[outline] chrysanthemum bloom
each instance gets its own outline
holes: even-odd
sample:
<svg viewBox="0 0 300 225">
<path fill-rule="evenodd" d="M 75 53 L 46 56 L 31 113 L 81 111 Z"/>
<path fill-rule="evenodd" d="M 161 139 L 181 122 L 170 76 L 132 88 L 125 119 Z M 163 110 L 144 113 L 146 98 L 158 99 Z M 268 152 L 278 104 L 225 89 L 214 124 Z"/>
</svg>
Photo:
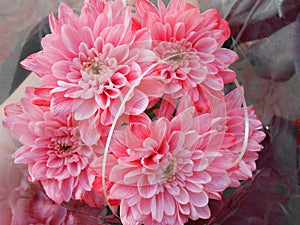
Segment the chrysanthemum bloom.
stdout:
<svg viewBox="0 0 300 225">
<path fill-rule="evenodd" d="M 232 184 L 230 185 L 236 186 L 240 185 L 239 180 L 246 180 L 252 177 L 252 173 L 256 168 L 255 160 L 259 159 L 258 158 L 258 152 L 262 150 L 263 146 L 260 144 L 264 139 L 266 135 L 262 130 L 262 123 L 256 115 L 253 106 L 248 106 L 247 111 L 249 119 L 249 132 L 248 141 L 245 153 L 242 158 L 235 166 L 228 168 L 228 171 L 231 172 L 231 178 Z M 242 98 L 241 94 L 237 88 L 225 96 L 226 112 L 226 135 L 231 137 L 234 141 L 231 145 L 227 145 L 223 152 L 224 156 L 237 158 L 241 153 L 242 148 L 245 137 L 245 121 L 244 110 L 242 106 Z M 219 106 L 211 106 L 217 108 Z"/>
<path fill-rule="evenodd" d="M 209 195 L 213 195 L 217 186 L 222 186 L 222 192 L 230 183 L 229 176 L 221 179 L 212 177 L 208 171 L 209 159 L 218 157 L 219 141 L 207 152 L 208 142 L 217 140 L 220 136 L 210 139 L 212 118 L 210 114 L 197 115 L 193 106 L 175 116 L 171 121 L 165 117 L 159 118 L 153 122 L 146 116 L 130 121 L 129 125 L 115 131 L 110 147 L 111 151 L 108 158 L 108 171 L 110 184 L 108 198 L 120 201 L 120 216 L 123 224 L 159 224 L 163 225 L 170 224 L 184 224 L 189 219 L 210 218 L 210 211 L 208 205 Z M 97 170 L 99 177 L 101 173 L 101 160 L 97 160 L 92 165 L 92 169 Z M 204 186 L 216 180 L 216 185 Z M 219 169 L 226 176 L 226 170 Z M 98 183 L 93 187 L 101 189 Z M 218 185 L 219 181 L 224 182 Z"/>
<path fill-rule="evenodd" d="M 166 59 L 159 74 L 165 83 L 165 92 L 176 98 L 181 96 L 188 92 L 199 111 L 205 111 L 209 110 L 207 95 L 212 94 L 216 96 L 220 96 L 225 84 L 231 82 L 235 79 L 235 73 L 227 67 L 238 58 L 236 53 L 228 49 L 221 48 L 225 40 L 229 38 L 230 34 L 230 29 L 227 22 L 221 18 L 221 16 L 215 9 L 200 13 L 198 8 L 181 0 L 171 0 L 167 8 L 161 0 L 158 0 L 158 9 L 150 2 L 146 0 L 137 0 L 136 10 L 137 14 L 136 27 L 146 27 L 150 29 L 153 42 L 152 48 L 161 59 Z"/>
<path fill-rule="evenodd" d="M 26 69 L 36 72 L 41 78 L 41 85 L 45 88 L 51 88 L 51 111 L 57 116 L 73 113 L 75 120 L 84 121 L 87 127 L 91 121 L 86 121 L 92 117 L 97 117 L 98 123 L 104 125 L 110 125 L 125 95 L 136 80 L 140 78 L 144 70 L 144 66 L 156 60 L 157 56 L 150 50 L 151 40 L 147 27 L 136 31 L 132 30 L 131 12 L 129 7 L 124 7 L 121 1 L 91 0 L 83 3 L 81 16 L 76 15 L 66 4 L 61 4 L 59 9 L 58 20 L 51 13 L 50 22 L 51 34 L 47 35 L 42 41 L 43 50 L 30 56 L 21 63 Z M 138 114 L 144 111 L 148 103 L 148 98 L 154 95 L 162 96 L 162 88 L 159 88 L 159 82 L 148 78 L 147 83 L 136 88 L 125 108 L 125 112 L 132 114 Z M 89 144 L 94 144 L 100 135 L 98 134 Z M 149 92 L 149 85 L 157 87 Z M 93 129 L 95 136 L 99 130 Z"/>
<path fill-rule="evenodd" d="M 221 193 L 224 189 L 224 184 L 226 183 L 230 186 L 239 186 L 241 180 L 247 180 L 252 177 L 252 173 L 256 168 L 255 162 L 258 158 L 258 152 L 262 150 L 263 147 L 260 143 L 265 139 L 265 134 L 262 130 L 262 123 L 256 115 L 252 105 L 245 108 L 248 115 L 248 121 L 245 117 L 244 107 L 242 105 L 242 101 L 243 89 L 240 90 L 237 88 L 218 101 L 211 101 L 210 103 L 212 119 L 210 123 L 210 135 L 202 136 L 204 138 L 198 148 L 205 149 L 206 157 L 209 161 L 209 165 L 207 169 L 214 181 L 204 185 L 204 189 L 209 193 L 209 197 L 215 199 L 221 199 Z M 186 107 L 194 106 L 189 96 L 185 96 L 179 105 L 177 110 L 180 114 Z M 246 139 L 245 127 L 245 123 L 249 122 L 249 129 L 248 140 L 244 154 L 242 152 L 245 137 Z M 223 174 L 225 170 L 227 174 Z M 243 154 L 240 159 L 241 154 Z"/>
<path fill-rule="evenodd" d="M 29 177 L 30 181 L 35 182 L 40 181 L 50 199 L 58 203 L 65 201 L 69 201 L 71 197 L 78 199 L 82 199 L 87 191 L 91 190 L 92 183 L 94 179 L 94 175 L 88 173 L 89 164 L 95 156 L 95 153 L 91 146 L 86 145 L 81 139 L 77 128 L 74 123 L 73 119 L 71 115 L 54 116 L 48 107 L 35 105 L 27 98 L 23 98 L 20 103 L 11 104 L 4 109 L 7 117 L 3 120 L 3 124 L 23 145 L 13 155 L 15 164 L 28 164 Z"/>
<path fill-rule="evenodd" d="M 232 146 L 235 142 L 234 138 L 225 131 L 227 131 L 226 122 L 226 106 L 224 97 L 219 97 L 217 102 L 212 101 L 210 105 L 218 104 L 216 108 L 210 109 L 211 113 L 204 113 L 194 112 L 193 117 L 199 116 L 201 118 L 205 118 L 197 125 L 202 128 L 198 130 L 200 136 L 197 142 L 197 148 L 202 150 L 205 154 L 204 158 L 209 162 L 206 171 L 211 175 L 211 183 L 203 184 L 203 188 L 211 199 L 215 199 L 220 200 L 222 197 L 222 192 L 232 183 L 229 172 L 227 171 L 231 166 L 237 157 L 234 155 L 226 155 L 222 154 L 222 150 L 227 149 L 228 146 Z M 187 108 L 194 107 L 194 104 L 188 94 L 181 97 L 178 105 L 170 101 L 170 98 L 163 99 L 160 106 L 156 111 L 156 116 L 161 117 L 165 115 L 170 119 L 174 119 L 174 111 L 176 113 L 175 117 L 186 111 Z"/>
<path fill-rule="evenodd" d="M 235 89 L 223 98 L 210 102 L 211 120 L 207 120 L 207 124 L 210 124 L 209 128 L 210 132 L 205 135 L 201 134 L 201 138 L 199 142 L 198 148 L 205 150 L 205 156 L 209 162 L 208 170 L 214 182 L 209 183 L 204 185 L 204 188 L 207 192 L 210 198 L 217 199 L 221 199 L 221 193 L 224 189 L 224 185 L 233 186 L 240 186 L 240 180 L 246 180 L 252 177 L 252 173 L 256 168 L 255 160 L 258 158 L 258 153 L 263 147 L 260 143 L 265 139 L 265 134 L 262 130 L 262 125 L 252 106 L 247 107 L 248 120 L 249 124 L 249 130 L 248 141 L 244 155 L 242 152 L 245 136 L 245 122 L 247 122 L 242 104 L 242 94 L 239 89 Z M 157 111 L 157 117 L 166 114 L 170 118 L 175 109 L 175 104 L 168 101 L 162 101 L 160 107 Z M 184 95 L 181 99 L 177 109 L 177 113 L 181 113 L 188 107 L 195 106 L 189 95 Z M 238 160 L 241 154 L 243 154 L 242 158 Z"/>
</svg>

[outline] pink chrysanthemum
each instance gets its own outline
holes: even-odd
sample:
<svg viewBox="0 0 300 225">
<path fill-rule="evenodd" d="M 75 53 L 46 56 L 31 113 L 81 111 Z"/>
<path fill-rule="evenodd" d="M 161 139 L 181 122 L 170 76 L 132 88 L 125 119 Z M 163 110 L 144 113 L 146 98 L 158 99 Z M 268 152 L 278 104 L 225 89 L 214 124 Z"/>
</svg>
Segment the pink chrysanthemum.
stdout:
<svg viewBox="0 0 300 225">
<path fill-rule="evenodd" d="M 160 76 L 164 80 L 166 93 L 171 94 L 175 97 L 179 97 L 188 92 L 199 111 L 205 111 L 209 109 L 208 101 L 205 95 L 209 92 L 219 96 L 222 89 L 223 91 L 224 83 L 232 82 L 235 78 L 235 73 L 227 67 L 239 58 L 236 53 L 228 49 L 221 48 L 225 40 L 229 38 L 230 34 L 230 30 L 228 24 L 215 9 L 200 13 L 198 8 L 181 0 L 171 0 L 167 8 L 161 0 L 158 0 L 158 9 L 150 2 L 146 0 L 138 0 L 136 5 L 137 17 L 141 22 L 140 26 L 149 28 L 152 36 L 153 42 L 152 48 L 161 59 L 166 59 L 163 67 L 160 72 Z M 138 25 L 138 19 L 134 21 Z"/>
<path fill-rule="evenodd" d="M 245 153 L 242 158 L 235 167 L 227 169 L 231 172 L 231 178 L 232 184 L 230 185 L 236 186 L 240 185 L 239 180 L 246 180 L 252 177 L 252 173 L 256 168 L 255 160 L 259 159 L 258 158 L 258 152 L 262 150 L 263 146 L 260 144 L 264 139 L 266 135 L 262 130 L 262 123 L 255 114 L 253 106 L 247 107 L 247 111 L 249 119 L 249 134 L 248 141 Z M 244 110 L 241 106 L 242 102 L 242 98 L 241 94 L 237 88 L 225 96 L 226 110 L 226 132 L 227 136 L 231 136 L 234 141 L 231 145 L 227 146 L 223 154 L 228 156 L 231 155 L 236 158 L 240 155 L 242 149 L 245 136 L 245 121 Z M 212 107 L 218 108 L 218 106 L 214 106 Z"/>
<path fill-rule="evenodd" d="M 244 109 L 242 102 L 243 89 L 241 89 L 242 93 L 238 88 L 228 94 L 222 99 L 215 100 L 210 102 L 210 109 L 212 117 L 210 129 L 212 133 L 204 139 L 201 149 L 206 149 L 206 156 L 210 163 L 207 169 L 216 182 L 212 182 L 204 186 L 210 187 L 209 196 L 210 198 L 219 199 L 221 198 L 220 191 L 221 193 L 224 186 L 217 187 L 213 187 L 212 184 L 220 184 L 225 182 L 217 182 L 217 179 L 227 182 L 230 177 L 230 182 L 229 186 L 239 186 L 241 180 L 246 180 L 252 177 L 252 173 L 256 168 L 255 162 L 258 158 L 258 152 L 262 150 L 263 146 L 260 144 L 264 139 L 266 135 L 262 130 L 262 123 L 256 115 L 252 105 L 245 108 L 248 115 L 248 119 L 245 118 Z M 183 96 L 177 110 L 180 114 L 186 107 L 190 107 L 194 105 L 189 96 Z M 244 153 L 242 153 L 243 147 L 245 137 L 246 139 L 245 126 L 245 122 L 249 124 L 248 142 Z M 217 152 L 212 149 L 218 149 L 216 156 L 212 155 Z M 243 154 L 240 160 L 237 159 Z M 226 175 L 224 175 L 224 171 L 226 171 Z"/>
<path fill-rule="evenodd" d="M 130 87 L 142 74 L 144 64 L 156 60 L 156 55 L 150 50 L 151 44 L 150 35 L 147 28 L 133 32 L 131 24 L 131 12 L 129 7 L 124 7 L 122 1 L 113 1 L 91 0 L 83 3 L 81 16 L 76 15 L 66 4 L 61 4 L 59 9 L 58 20 L 51 13 L 50 18 L 50 26 L 52 33 L 46 36 L 42 41 L 43 51 L 33 54 L 21 63 L 24 67 L 38 74 L 41 78 L 42 87 L 51 88 L 51 111 L 58 115 L 73 113 L 75 120 L 86 120 L 98 114 L 100 124 L 109 125 Z M 138 88 L 130 98 L 125 111 L 132 114 L 140 114 L 147 106 L 149 96 Z M 157 93 L 160 97 L 163 88 L 159 88 L 150 94 Z M 151 82 L 157 86 L 157 82 L 149 79 L 147 85 Z"/>
<path fill-rule="evenodd" d="M 120 200 L 120 214 L 123 224 L 172 224 L 184 224 L 189 219 L 210 218 L 210 211 L 208 205 L 209 196 L 217 195 L 217 192 L 222 191 L 230 185 L 229 173 L 216 163 L 213 167 L 220 172 L 209 172 L 209 164 L 212 159 L 223 156 L 217 153 L 222 142 L 218 141 L 222 134 L 211 137 L 212 115 L 206 114 L 197 116 L 193 107 L 180 113 L 170 121 L 164 117 L 158 119 L 153 122 L 146 116 L 141 119 L 132 120 L 129 125 L 120 130 L 116 131 L 110 147 L 108 174 L 109 174 L 109 199 Z M 101 172 L 102 158 L 98 158 L 92 165 L 92 169 L 100 176 Z M 94 188 L 101 189 L 97 183 Z M 217 143 L 208 145 L 212 141 Z M 230 160 L 224 159 L 225 163 Z"/>
<path fill-rule="evenodd" d="M 187 94 L 182 97 L 178 106 L 176 116 L 172 115 L 176 105 L 164 99 L 156 113 L 158 119 L 152 122 L 145 114 L 135 117 L 131 117 L 128 124 L 116 131 L 111 142 L 106 173 L 108 196 L 114 205 L 119 204 L 121 220 L 125 224 L 183 224 L 189 219 L 207 218 L 211 215 L 207 204 L 209 198 L 220 200 L 222 192 L 228 187 L 239 185 L 239 180 L 251 178 L 258 152 L 263 148 L 259 143 L 264 139 L 265 135 L 261 130 L 261 123 L 250 106 L 247 110 L 249 117 L 249 140 L 246 152 L 238 163 L 234 165 L 241 153 L 245 132 L 244 127 L 245 121 L 244 110 L 241 104 L 241 96 L 237 89 L 218 101 L 212 101 L 210 105 L 214 109 L 209 113 L 199 113 L 194 110 L 194 104 Z M 103 157 L 99 157 L 92 165 L 92 172 L 98 177 L 93 185 L 96 190 L 102 192 L 101 174 Z"/>
<path fill-rule="evenodd" d="M 40 181 L 48 196 L 54 201 L 58 203 L 65 201 L 69 201 L 71 197 L 78 199 L 82 199 L 85 193 L 91 190 L 94 175 L 88 173 L 89 164 L 96 155 L 91 146 L 86 145 L 81 139 L 77 128 L 73 123 L 73 119 L 71 115 L 62 115 L 58 117 L 52 115 L 48 107 L 34 105 L 27 97 L 19 103 L 8 105 L 5 110 L 7 118 L 4 119 L 3 124 L 23 145 L 14 154 L 14 162 L 18 164 L 28 164 L 29 178 L 32 182 Z"/>
</svg>

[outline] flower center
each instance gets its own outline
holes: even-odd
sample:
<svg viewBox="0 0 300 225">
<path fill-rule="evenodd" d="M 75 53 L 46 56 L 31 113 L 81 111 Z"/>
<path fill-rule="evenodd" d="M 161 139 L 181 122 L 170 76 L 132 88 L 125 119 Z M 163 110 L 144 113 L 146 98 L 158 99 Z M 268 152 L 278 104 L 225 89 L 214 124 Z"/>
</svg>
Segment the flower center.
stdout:
<svg viewBox="0 0 300 225">
<path fill-rule="evenodd" d="M 62 144 L 57 144 L 57 148 L 59 152 L 63 153 L 67 153 L 70 152 L 71 148 L 72 150 L 72 145 Z"/>
<path fill-rule="evenodd" d="M 176 170 L 176 166 L 174 161 L 170 161 L 168 165 L 163 172 L 163 178 L 168 181 L 172 181 L 174 178 Z"/>
<path fill-rule="evenodd" d="M 185 55 L 181 54 L 180 53 L 179 51 L 178 53 L 172 54 L 170 54 L 166 56 L 167 58 L 167 60 L 170 64 L 174 66 L 177 65 L 177 66 L 180 65 L 183 60 L 183 56 Z"/>
<path fill-rule="evenodd" d="M 65 135 L 62 135 L 57 137 L 53 137 L 51 138 L 51 142 L 52 142 L 49 147 L 50 148 L 56 151 L 58 154 L 67 155 L 73 154 L 78 145 L 78 141 L 76 136 L 74 135 L 72 130 L 63 130 L 65 131 Z"/>
<path fill-rule="evenodd" d="M 167 61 L 173 69 L 177 69 L 179 67 L 183 66 L 185 59 L 185 53 L 187 50 L 180 43 L 162 42 L 158 44 L 158 45 L 154 50 L 154 51 L 163 58 L 161 59 L 165 59 L 166 63 Z"/>
<path fill-rule="evenodd" d="M 56 150 L 58 154 L 62 154 L 63 155 L 67 154 L 67 155 L 71 154 L 73 149 L 74 149 L 74 144 L 76 144 L 71 141 L 66 139 L 69 139 L 67 138 L 61 138 L 63 139 L 59 139 L 53 140 L 53 142 L 52 146 L 49 146 Z"/>
<path fill-rule="evenodd" d="M 83 63 L 83 67 L 84 67 L 86 72 L 91 75 L 94 76 L 100 76 L 106 73 L 107 71 L 106 67 L 104 66 L 102 62 L 97 61 L 94 59 L 91 60 L 91 61 Z"/>
</svg>

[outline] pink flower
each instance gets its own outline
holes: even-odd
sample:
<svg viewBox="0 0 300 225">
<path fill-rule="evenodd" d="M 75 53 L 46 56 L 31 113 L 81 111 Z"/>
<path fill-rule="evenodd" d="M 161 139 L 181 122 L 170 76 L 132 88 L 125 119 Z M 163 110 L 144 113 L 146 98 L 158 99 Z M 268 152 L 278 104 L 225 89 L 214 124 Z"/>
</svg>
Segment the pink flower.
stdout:
<svg viewBox="0 0 300 225">
<path fill-rule="evenodd" d="M 91 190 L 92 183 L 95 177 L 88 173 L 89 164 L 95 156 L 95 153 L 92 146 L 87 145 L 81 140 L 78 129 L 75 124 L 71 115 L 66 115 L 54 116 L 48 106 L 40 106 L 34 105 L 27 97 L 18 103 L 7 106 L 5 110 L 7 118 L 4 119 L 3 124 L 23 145 L 13 154 L 14 162 L 18 164 L 28 164 L 29 178 L 32 182 L 36 182 L 40 181 L 48 196 L 54 201 L 58 203 L 65 201 L 69 201 L 71 197 L 78 199 L 82 199 L 85 193 Z"/>
<path fill-rule="evenodd" d="M 211 128 L 212 118 L 210 114 L 197 115 L 192 106 L 176 116 L 170 121 L 164 117 L 158 119 L 153 122 L 146 116 L 132 119 L 128 126 L 116 131 L 111 146 L 111 152 L 109 156 L 107 172 L 109 176 L 109 199 L 120 201 L 120 214 L 123 224 L 133 224 L 137 223 L 152 224 L 184 224 L 189 219 L 210 218 L 210 212 L 208 205 L 209 196 L 218 191 L 223 191 L 231 182 L 226 170 L 219 168 L 219 173 L 215 171 L 209 172 L 208 168 L 210 161 L 218 156 L 218 148 L 214 150 L 218 143 L 209 145 L 211 134 Z M 98 158 L 91 167 L 100 177 L 101 171 L 102 159 Z M 220 136 L 213 136 L 212 142 L 216 141 Z M 94 188 L 100 189 L 98 183 Z M 229 162 L 225 158 L 224 163 Z M 221 167 L 215 164 L 215 168 Z"/>
<path fill-rule="evenodd" d="M 199 12 L 198 8 L 181 0 L 171 0 L 167 8 L 161 0 L 158 0 L 158 9 L 148 1 L 144 0 L 138 0 L 136 6 L 137 18 L 141 20 L 141 27 L 146 27 L 150 29 L 153 42 L 152 48 L 161 59 L 165 59 L 164 66 L 159 73 L 165 84 L 165 93 L 172 94 L 175 98 L 183 96 L 187 91 L 196 105 L 198 111 L 206 111 L 209 109 L 207 95 L 211 93 L 215 94 L 223 90 L 224 84 L 231 82 L 235 79 L 235 72 L 227 67 L 238 58 L 237 54 L 228 49 L 221 48 L 225 40 L 229 38 L 230 34 L 229 27 L 227 23 L 216 10 L 210 10 L 203 13 Z"/>
<path fill-rule="evenodd" d="M 263 146 L 260 144 L 264 139 L 266 135 L 262 130 L 262 124 L 258 117 L 255 114 L 255 112 L 252 106 L 247 107 L 247 111 L 249 118 L 249 137 L 247 147 L 244 156 L 234 168 L 230 168 L 227 170 L 231 171 L 231 175 L 232 185 L 239 186 L 239 180 L 246 180 L 252 177 L 252 173 L 256 168 L 255 160 L 259 159 L 258 158 L 258 152 L 262 150 Z M 243 144 L 245 136 L 245 122 L 244 111 L 241 106 L 242 102 L 242 98 L 240 92 L 236 89 L 225 96 L 226 108 L 226 128 L 227 126 L 226 134 L 232 137 L 235 141 L 229 146 L 227 146 L 225 155 L 233 155 L 236 157 L 238 157 L 241 151 Z M 211 106 L 214 107 L 218 106 Z"/>
<path fill-rule="evenodd" d="M 140 78 L 146 64 L 157 59 L 156 55 L 150 50 L 151 44 L 150 35 L 147 28 L 132 31 L 130 7 L 124 7 L 121 1 L 115 1 L 90 0 L 83 4 L 81 16 L 76 15 L 67 5 L 61 3 L 57 21 L 51 13 L 49 20 L 52 33 L 46 36 L 42 41 L 43 51 L 33 54 L 21 63 L 24 67 L 37 73 L 41 78 L 42 87 L 51 89 L 51 110 L 55 115 L 74 114 L 74 119 L 87 122 L 92 117 L 98 117 L 99 124 L 110 125 L 124 97 L 133 83 Z M 125 108 L 125 113 L 138 114 L 146 110 L 149 96 L 140 89 L 136 89 Z M 162 96 L 162 88 L 158 88 L 154 95 Z M 149 80 L 154 85 L 158 85 L 156 81 Z M 100 132 L 94 129 L 95 133 Z"/>
<path fill-rule="evenodd" d="M 244 109 L 242 105 L 242 93 L 240 93 L 239 89 L 235 89 L 221 99 L 222 98 L 213 99 L 209 102 L 210 108 L 210 112 L 212 116 L 211 129 L 214 134 L 211 134 L 203 143 L 208 146 L 206 148 L 206 155 L 210 162 L 208 169 L 215 179 L 228 179 L 222 172 L 227 171 L 227 174 L 230 178 L 230 186 L 239 186 L 241 180 L 246 180 L 252 177 L 252 173 L 256 170 L 256 166 L 255 162 L 258 158 L 258 154 L 264 147 L 260 144 L 264 139 L 266 135 L 262 130 L 262 123 L 256 115 L 252 105 L 247 107 L 247 112 L 249 119 L 249 129 L 248 142 L 243 156 L 236 164 L 236 161 L 240 155 L 243 147 L 245 136 L 245 120 Z M 177 110 L 180 114 L 186 108 L 194 105 L 189 96 L 183 96 Z M 210 198 L 221 199 L 220 193 L 223 186 L 220 187 L 216 187 L 215 191 L 209 193 Z M 218 156 L 210 158 L 209 155 L 212 148 L 218 148 Z M 211 188 L 211 184 L 219 182 L 212 182 L 207 185 Z M 219 168 L 215 168 L 216 165 Z"/>
</svg>

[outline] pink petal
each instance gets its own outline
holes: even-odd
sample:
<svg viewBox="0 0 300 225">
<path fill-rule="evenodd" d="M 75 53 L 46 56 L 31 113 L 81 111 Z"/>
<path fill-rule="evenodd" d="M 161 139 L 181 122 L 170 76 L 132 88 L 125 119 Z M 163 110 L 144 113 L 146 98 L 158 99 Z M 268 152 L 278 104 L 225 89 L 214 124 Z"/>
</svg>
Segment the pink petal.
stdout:
<svg viewBox="0 0 300 225">
<path fill-rule="evenodd" d="M 73 107 L 73 103 L 74 103 L 73 99 L 69 98 L 64 98 L 66 97 L 61 96 L 61 94 L 54 94 L 52 99 L 51 100 L 51 105 L 50 107 L 52 112 L 56 115 L 63 115 L 70 114 L 71 111 Z"/>
<path fill-rule="evenodd" d="M 203 207 L 208 205 L 209 199 L 207 195 L 204 191 L 203 191 L 199 193 L 189 192 L 190 199 L 190 203 L 197 207 Z"/>
<path fill-rule="evenodd" d="M 142 19 L 143 19 L 146 14 L 146 12 L 148 12 L 157 13 L 157 9 L 150 1 L 146 1 L 138 0 L 136 2 L 136 12 L 138 17 Z"/>
<path fill-rule="evenodd" d="M 62 180 L 63 181 L 59 181 L 59 187 L 61 184 L 61 187 L 60 188 L 65 202 L 66 201 L 70 201 L 72 194 L 73 187 L 74 183 L 74 179 L 75 178 L 71 177 L 70 178 Z"/>
<path fill-rule="evenodd" d="M 162 193 L 161 193 L 157 195 L 156 196 L 156 208 L 155 206 L 156 211 L 155 215 L 152 215 L 155 220 L 159 222 L 161 222 L 163 220 L 164 214 L 164 210 L 165 206 L 164 197 Z"/>
<path fill-rule="evenodd" d="M 203 206 L 205 207 L 197 208 L 197 212 L 196 215 L 198 215 L 194 218 L 198 217 L 197 218 L 201 217 L 199 218 L 208 219 L 211 217 L 211 213 L 209 207 L 207 206 Z"/>
<path fill-rule="evenodd" d="M 61 32 L 62 34 L 62 39 L 64 43 L 67 48 L 71 53 L 76 54 L 78 53 L 78 47 L 81 41 L 80 38 L 80 34 L 72 27 L 68 25 L 63 25 L 62 28 Z"/>
<path fill-rule="evenodd" d="M 77 100 L 78 99 L 74 100 L 74 106 L 76 110 L 74 112 L 74 116 L 75 120 L 82 120 L 90 118 L 97 110 L 98 108 L 98 106 L 93 99 Z"/>
<path fill-rule="evenodd" d="M 80 164 L 75 162 L 76 163 L 69 163 L 67 166 L 68 172 L 69 172 L 71 176 L 76 177 L 80 174 L 82 168 L 81 168 Z"/>
<path fill-rule="evenodd" d="M 190 200 L 188 192 L 183 188 L 180 188 L 180 192 L 179 194 L 174 196 L 174 197 L 178 203 L 183 204 L 187 204 Z"/>
<path fill-rule="evenodd" d="M 60 158 L 55 156 L 55 157 L 50 158 L 52 157 L 50 157 L 47 162 L 47 167 L 50 167 L 55 168 L 63 166 L 63 159 Z"/>
<path fill-rule="evenodd" d="M 148 97 L 147 95 L 142 92 L 138 90 L 135 90 L 133 95 L 132 97 L 126 104 L 125 112 L 132 115 L 136 115 L 140 114 L 145 111 L 149 102 Z"/>
<path fill-rule="evenodd" d="M 41 182 L 46 193 L 49 198 L 58 204 L 60 204 L 64 201 L 63 194 L 59 188 L 58 189 L 58 184 L 56 180 L 52 180 L 48 179 L 49 180 L 45 180 L 41 181 Z"/>
<path fill-rule="evenodd" d="M 142 124 L 141 124 L 134 123 L 130 124 L 130 131 L 134 134 L 136 138 L 143 139 L 143 140 L 148 137 L 149 137 L 151 133 L 148 127 Z"/>
<path fill-rule="evenodd" d="M 165 214 L 171 216 L 175 214 L 175 210 L 176 206 L 174 199 L 172 196 L 166 193 L 162 196 L 164 196 L 164 202 L 165 202 L 164 206 L 164 210 Z"/>
<path fill-rule="evenodd" d="M 82 140 L 87 144 L 91 146 L 92 145 L 97 144 L 101 134 L 101 130 L 100 129 L 101 127 L 99 123 L 100 118 L 99 117 L 99 110 L 96 114 L 96 116 L 91 116 L 89 119 L 81 120 L 78 125 Z"/>
<path fill-rule="evenodd" d="M 30 164 L 29 171 L 31 176 L 34 180 L 38 180 L 45 179 L 46 177 L 47 169 L 46 165 L 46 161 L 40 161 L 33 164 Z"/>
<path fill-rule="evenodd" d="M 155 184 L 153 185 L 139 185 L 138 187 L 139 195 L 140 193 L 141 197 L 146 198 L 150 198 L 152 197 L 157 193 L 158 189 L 157 185 Z"/>
<path fill-rule="evenodd" d="M 59 61 L 55 63 L 52 67 L 52 69 L 53 75 L 59 79 L 65 79 L 67 75 L 70 71 L 70 67 L 73 66 L 73 63 L 69 61 Z"/>
<path fill-rule="evenodd" d="M 151 208 L 152 202 L 154 199 L 150 198 L 146 199 L 145 198 L 141 199 L 137 204 L 137 207 L 139 211 L 143 214 L 145 214 L 145 215 L 150 213 L 151 212 Z"/>
<path fill-rule="evenodd" d="M 125 199 L 130 198 L 134 195 L 136 195 L 136 187 L 132 187 L 125 185 L 118 184 L 114 184 L 110 191 L 111 196 L 112 198 Z"/>
<path fill-rule="evenodd" d="M 157 80 L 151 79 L 143 79 L 140 84 L 137 88 L 145 94 L 150 98 L 161 98 L 164 93 L 164 86 L 162 82 Z"/>
</svg>

